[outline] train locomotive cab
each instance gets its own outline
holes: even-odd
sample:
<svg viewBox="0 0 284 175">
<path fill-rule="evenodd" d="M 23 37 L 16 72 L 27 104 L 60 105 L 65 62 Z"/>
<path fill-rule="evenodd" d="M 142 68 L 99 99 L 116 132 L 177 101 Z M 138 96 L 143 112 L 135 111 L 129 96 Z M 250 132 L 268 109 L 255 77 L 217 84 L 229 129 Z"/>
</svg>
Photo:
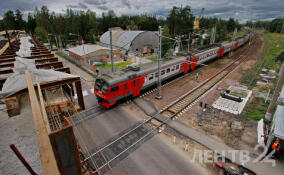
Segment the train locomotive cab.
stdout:
<svg viewBox="0 0 284 175">
<path fill-rule="evenodd" d="M 104 107 L 106 108 L 110 108 L 111 105 L 115 104 L 115 102 L 110 103 L 108 98 L 109 86 L 108 82 L 102 78 L 98 77 L 95 82 L 94 93 L 95 93 L 99 104 L 100 104 Z"/>
</svg>

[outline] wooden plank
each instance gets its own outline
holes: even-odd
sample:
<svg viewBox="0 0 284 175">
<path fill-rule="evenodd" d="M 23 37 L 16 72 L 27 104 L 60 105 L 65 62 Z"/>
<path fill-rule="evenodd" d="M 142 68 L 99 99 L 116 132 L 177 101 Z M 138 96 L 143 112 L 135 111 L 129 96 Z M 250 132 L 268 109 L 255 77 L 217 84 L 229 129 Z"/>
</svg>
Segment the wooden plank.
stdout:
<svg viewBox="0 0 284 175">
<path fill-rule="evenodd" d="M 37 134 L 38 141 L 38 145 L 39 149 L 41 162 L 44 174 L 47 175 L 58 175 L 60 174 L 58 168 L 49 138 L 46 129 L 44 122 L 42 119 L 42 115 L 36 94 L 31 76 L 28 70 L 25 71 L 25 72 L 28 89 L 30 100 L 32 111 L 35 129 L 35 130 Z"/>
<path fill-rule="evenodd" d="M 9 42 L 7 42 L 4 47 L 2 47 L 0 51 L 0 55 L 2 55 L 6 50 L 7 49 L 9 48 Z M 15 38 L 13 38 L 12 40 L 11 38 L 11 43 L 15 41 Z"/>
<path fill-rule="evenodd" d="M 36 77 L 37 85 L 38 92 L 40 100 L 41 109 L 43 116 L 42 114 L 43 119 L 46 129 L 48 136 L 51 132 L 51 131 L 49 123 L 47 114 L 45 109 L 45 105 L 43 99 L 42 91 L 41 90 L 39 81 L 38 77 Z"/>
</svg>

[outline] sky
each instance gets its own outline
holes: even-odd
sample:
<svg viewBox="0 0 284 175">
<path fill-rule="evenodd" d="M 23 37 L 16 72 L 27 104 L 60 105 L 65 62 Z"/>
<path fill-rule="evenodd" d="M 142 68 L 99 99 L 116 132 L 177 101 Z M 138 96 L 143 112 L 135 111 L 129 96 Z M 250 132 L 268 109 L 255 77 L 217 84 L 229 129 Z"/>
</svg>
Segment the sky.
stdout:
<svg viewBox="0 0 284 175">
<path fill-rule="evenodd" d="M 71 8 L 74 10 L 85 10 L 89 9 L 97 13 L 98 16 L 109 10 L 113 10 L 117 15 L 126 14 L 130 15 L 139 14 L 151 14 L 166 17 L 173 6 L 183 6 L 190 5 L 194 15 L 198 16 L 201 8 L 205 7 L 204 16 L 214 16 L 226 19 L 233 17 L 237 19 L 242 23 L 248 20 L 268 20 L 282 16 L 284 16 L 284 0 L 0 0 L 0 19 L 7 10 L 13 10 L 20 9 L 26 17 L 29 12 L 33 12 L 36 7 L 40 8 L 41 6 L 46 5 L 50 11 L 53 11 L 58 14 L 61 14 L 65 12 L 67 8 Z"/>
</svg>

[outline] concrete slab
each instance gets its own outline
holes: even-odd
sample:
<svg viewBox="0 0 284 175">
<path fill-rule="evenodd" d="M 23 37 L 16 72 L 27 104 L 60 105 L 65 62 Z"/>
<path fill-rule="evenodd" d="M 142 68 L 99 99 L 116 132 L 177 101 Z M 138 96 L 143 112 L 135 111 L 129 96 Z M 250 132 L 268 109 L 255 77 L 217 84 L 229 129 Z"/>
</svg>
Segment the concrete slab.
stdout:
<svg viewBox="0 0 284 175">
<path fill-rule="evenodd" d="M 252 93 L 252 91 L 241 87 L 231 86 L 227 89 L 230 90 L 232 94 L 232 92 L 243 92 L 247 94 L 246 97 L 242 98 L 243 100 L 242 102 L 238 102 L 221 97 L 221 96 L 214 102 L 213 107 L 217 109 L 231 113 L 236 115 L 240 114 L 243 110 L 246 104 Z"/>
</svg>

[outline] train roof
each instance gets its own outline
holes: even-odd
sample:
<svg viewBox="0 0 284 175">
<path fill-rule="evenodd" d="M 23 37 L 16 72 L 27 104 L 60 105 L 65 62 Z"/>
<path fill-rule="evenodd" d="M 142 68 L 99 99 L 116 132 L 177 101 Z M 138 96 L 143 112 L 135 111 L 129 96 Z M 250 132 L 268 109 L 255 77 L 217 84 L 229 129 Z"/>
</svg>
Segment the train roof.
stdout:
<svg viewBox="0 0 284 175">
<path fill-rule="evenodd" d="M 103 79 L 108 81 L 109 85 L 112 85 L 128 79 L 134 78 L 154 71 L 157 69 L 158 63 L 157 61 L 153 62 L 152 62 L 139 65 L 136 67 L 139 67 L 139 70 L 135 70 L 130 68 L 129 67 L 121 70 L 116 70 L 115 72 L 107 74 L 103 74 L 99 77 L 97 78 L 103 78 Z M 187 59 L 186 58 L 185 56 L 176 56 L 174 57 L 169 57 L 163 58 L 162 63 L 162 67 L 166 67 L 175 64 L 177 64 Z"/>
</svg>

